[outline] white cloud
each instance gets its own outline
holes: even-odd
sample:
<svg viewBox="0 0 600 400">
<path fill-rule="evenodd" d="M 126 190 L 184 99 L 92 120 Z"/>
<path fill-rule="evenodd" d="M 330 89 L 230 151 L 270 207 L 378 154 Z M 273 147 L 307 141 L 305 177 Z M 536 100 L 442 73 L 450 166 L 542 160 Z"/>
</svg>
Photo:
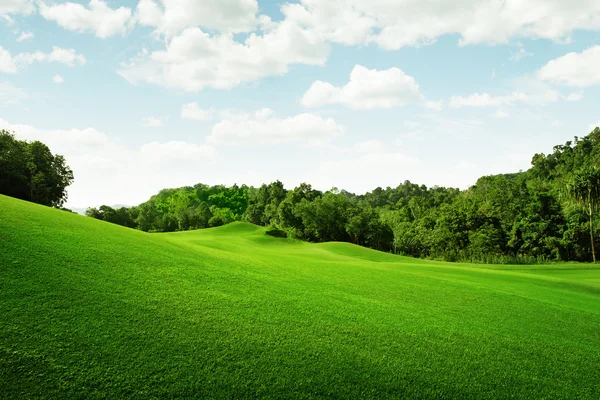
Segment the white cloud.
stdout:
<svg viewBox="0 0 600 400">
<path fill-rule="evenodd" d="M 103 133 L 91 128 L 84 129 L 56 130 L 41 130 L 28 125 L 20 124 L 12 124 L 5 120 L 0 119 L 0 125 L 11 131 L 16 133 L 17 138 L 24 140 L 38 140 L 48 145 L 53 152 L 66 151 L 74 150 L 72 148 L 87 149 L 92 149 L 97 147 L 101 147 L 109 143 L 108 137 Z"/>
<path fill-rule="evenodd" d="M 148 117 L 146 117 L 142 119 L 141 125 L 147 127 L 158 127 L 162 126 L 162 120 L 156 117 L 152 116 Z"/>
<path fill-rule="evenodd" d="M 518 51 L 519 52 L 514 53 L 509 59 L 512 61 L 516 61 L 517 62 L 524 58 L 528 57 L 533 56 L 533 53 L 527 51 L 522 47 L 520 47 Z"/>
<path fill-rule="evenodd" d="M 329 104 L 341 104 L 352 109 L 362 109 L 391 108 L 422 100 L 423 96 L 420 92 L 419 87 L 414 78 L 405 74 L 402 70 L 395 68 L 380 71 L 373 69 L 372 70 L 360 65 L 356 65 L 351 72 L 349 81 L 344 87 L 336 87 L 329 83 L 320 81 L 315 81 L 304 95 L 300 103 L 306 107 L 318 107 Z"/>
<path fill-rule="evenodd" d="M 64 82 L 64 78 L 61 75 L 57 74 L 52 79 L 53 83 L 58 84 L 60 84 Z"/>
<path fill-rule="evenodd" d="M 92 128 L 80 129 L 41 129 L 28 125 L 16 124 L 0 119 L 0 128 L 15 132 L 18 139 L 25 140 L 38 140 L 46 144 L 54 154 L 64 155 L 68 165 L 72 168 L 75 178 L 73 185 L 68 188 L 69 199 L 67 206 L 77 207 L 98 206 L 102 204 L 138 204 L 165 187 L 176 187 L 195 182 L 205 169 L 207 164 L 215 162 L 218 158 L 218 153 L 212 146 L 179 141 L 162 142 L 153 142 L 134 147 L 128 147 L 104 133 Z"/>
<path fill-rule="evenodd" d="M 406 46 L 416 46 L 433 43 L 439 37 L 449 34 L 458 34 L 462 45 L 480 43 L 507 43 L 513 38 L 523 37 L 567 40 L 575 29 L 600 31 L 600 3 L 594 0 L 583 0 L 575 2 L 568 0 L 534 0 L 526 1 L 468 0 L 453 2 L 442 0 L 379 0 L 373 1 L 351 0 L 300 0 L 298 4 L 285 4 L 281 10 L 287 18 L 297 22 L 307 29 L 316 32 L 328 41 L 350 45 L 374 43 L 385 49 L 394 50 Z"/>
<path fill-rule="evenodd" d="M 210 35 L 197 28 L 189 28 L 168 42 L 165 50 L 150 53 L 145 50 L 129 61 L 121 65 L 118 73 L 132 84 L 144 82 L 195 92 L 207 87 L 222 89 L 232 88 L 244 82 L 255 81 L 265 76 L 282 75 L 286 73 L 290 64 L 324 65 L 329 51 L 328 46 L 317 36 L 301 29 L 296 24 L 285 22 L 273 23 L 268 27 L 264 26 L 262 36 L 252 32 L 242 44 L 234 40 L 231 34 Z"/>
<path fill-rule="evenodd" d="M 191 119 L 195 120 L 204 121 L 212 119 L 214 114 L 214 109 L 210 108 L 211 109 L 201 109 L 196 101 L 191 103 L 186 104 L 182 104 L 181 117 L 185 119 Z"/>
<path fill-rule="evenodd" d="M 17 71 L 17 67 L 16 63 L 14 59 L 9 51 L 0 46 L 0 72 L 7 73 L 14 73 Z"/>
<path fill-rule="evenodd" d="M 22 32 L 16 40 L 18 41 L 16 42 L 22 42 L 26 40 L 28 40 L 34 37 L 34 33 L 30 32 Z"/>
<path fill-rule="evenodd" d="M 144 82 L 192 92 L 199 91 L 206 87 L 229 89 L 246 82 L 254 82 L 263 77 L 286 74 L 291 64 L 323 65 L 329 53 L 329 43 L 340 43 L 345 45 L 376 44 L 385 49 L 392 50 L 407 46 L 418 46 L 432 43 L 443 35 L 458 34 L 462 45 L 481 43 L 506 43 L 515 38 L 542 38 L 566 41 L 574 29 L 589 30 L 600 30 L 600 2 L 593 0 L 582 0 L 575 3 L 567 0 L 533 0 L 529 2 L 488 0 L 462 0 L 458 3 L 441 0 L 378 0 L 369 2 L 358 0 L 301 0 L 295 4 L 286 3 L 280 7 L 284 19 L 275 23 L 267 15 L 258 15 L 259 8 L 256 0 L 140 0 L 131 20 L 140 25 L 155 27 L 156 37 L 165 37 L 166 49 L 153 52 L 145 50 L 120 66 L 118 73 L 132 84 Z M 320 90 L 327 101 L 335 98 L 338 87 L 322 82 L 316 82 L 315 91 Z M 521 47 L 512 57 L 516 61 L 531 54 Z M 232 35 L 237 32 L 249 33 L 245 40 L 239 41 Z M 386 100 L 378 100 L 374 103 L 389 106 Z"/>
<path fill-rule="evenodd" d="M 449 101 L 449 106 L 452 108 L 473 107 L 477 108 L 490 107 L 513 106 L 518 103 L 534 106 L 539 106 L 557 102 L 561 97 L 566 99 L 567 97 L 559 95 L 560 93 L 543 82 L 534 79 L 526 78 L 521 78 L 514 81 L 513 84 L 517 89 L 506 95 L 493 96 L 487 93 L 475 93 L 465 97 L 461 96 L 452 96 Z"/>
<path fill-rule="evenodd" d="M 583 87 L 600 84 L 600 74 L 597 69 L 600 64 L 600 44 L 589 48 L 580 53 L 572 52 L 550 61 L 537 72 L 538 78 L 543 80 L 565 85 L 579 87 Z"/>
<path fill-rule="evenodd" d="M 34 62 L 56 62 L 64 64 L 70 67 L 86 65 L 87 60 L 82 54 L 78 54 L 74 49 L 65 49 L 54 46 L 52 52 L 48 53 L 44 53 L 40 51 L 37 51 L 33 53 L 20 53 L 13 57 L 17 63 L 30 64 Z"/>
<path fill-rule="evenodd" d="M 556 89 L 544 82 L 534 78 L 525 76 L 514 80 L 512 84 L 516 92 L 523 94 L 522 96 L 517 96 L 516 101 L 521 101 L 526 104 L 533 106 L 541 106 L 559 101 L 563 97 Z"/>
<path fill-rule="evenodd" d="M 128 29 L 128 22 L 132 15 L 131 9 L 124 7 L 120 7 L 116 9 L 112 9 L 103 0 L 91 0 L 87 8 L 80 4 L 69 2 L 48 6 L 44 2 L 40 2 L 39 6 L 40 14 L 47 20 L 54 21 L 59 25 L 67 30 L 79 32 L 93 32 L 98 38 L 106 38 L 114 35 L 127 33 Z"/>
<path fill-rule="evenodd" d="M 140 0 L 136 10 L 136 19 L 139 24 L 156 28 L 156 32 L 168 36 L 176 35 L 187 28 L 199 26 L 211 30 L 231 33 L 252 31 L 258 23 L 256 16 L 258 9 L 258 2 L 254 0 L 164 0 L 158 2 L 154 0 Z"/>
<path fill-rule="evenodd" d="M 277 144 L 295 141 L 311 145 L 323 145 L 327 143 L 333 138 L 343 134 L 344 128 L 338 124 L 331 118 L 326 119 L 310 113 L 304 113 L 292 117 L 282 118 L 274 117 L 271 109 L 261 109 L 252 114 L 231 115 L 228 119 L 222 120 L 212 128 L 211 135 L 207 137 L 207 143 L 237 146 L 265 144 Z"/>
<path fill-rule="evenodd" d="M 8 16 L 8 14 L 30 14 L 35 11 L 34 0 L 0 0 L 0 16 Z"/>
</svg>

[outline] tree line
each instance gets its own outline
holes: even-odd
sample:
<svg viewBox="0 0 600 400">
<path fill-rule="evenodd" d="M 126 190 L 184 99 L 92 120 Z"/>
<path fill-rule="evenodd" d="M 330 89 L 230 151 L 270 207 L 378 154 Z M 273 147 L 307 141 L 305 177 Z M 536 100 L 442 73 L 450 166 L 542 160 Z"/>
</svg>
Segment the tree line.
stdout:
<svg viewBox="0 0 600 400">
<path fill-rule="evenodd" d="M 598 223 L 594 210 L 600 198 L 600 174 L 596 166 L 600 164 L 600 129 L 596 129 L 588 135 L 555 147 L 550 154 L 534 154 L 531 169 L 522 172 L 482 177 L 467 190 L 434 186 L 430 188 L 406 181 L 396 187 L 378 188 L 361 196 L 336 188 L 322 192 L 305 183 L 287 191 L 280 180 L 257 188 L 249 186 L 209 186 L 203 184 L 161 191 L 146 202 L 134 207 L 115 209 L 105 206 L 87 211 L 88 216 L 151 232 L 164 232 L 212 227 L 235 221 L 246 221 L 271 228 L 285 236 L 314 242 L 341 241 L 409 256 L 450 261 L 531 263 L 550 261 L 591 261 L 595 258 L 593 238 L 598 236 Z"/>
<path fill-rule="evenodd" d="M 196 185 L 163 190 L 138 206 L 114 208 L 104 205 L 98 208 L 89 208 L 86 213 L 90 217 L 149 232 L 166 232 L 214 227 L 236 221 L 245 221 L 269 227 L 274 234 L 313 242 L 344 241 L 379 250 L 416 257 L 452 261 L 500 263 L 530 263 L 552 261 L 595 261 L 594 237 L 598 237 L 599 224 L 595 211 L 600 201 L 600 130 L 597 128 L 588 135 L 554 147 L 551 154 L 534 154 L 531 169 L 515 173 L 481 177 L 474 185 L 465 190 L 435 186 L 431 188 L 406 181 L 395 187 L 377 188 L 360 196 L 337 188 L 322 192 L 305 183 L 288 191 L 279 180 L 256 188 L 251 186 Z M 39 142 L 30 143 L 16 140 L 9 132 L 2 131 L 0 135 L 0 193 L 61 208 L 66 198 L 65 188 L 74 179 L 62 156 L 51 154 L 47 147 Z"/>
</svg>

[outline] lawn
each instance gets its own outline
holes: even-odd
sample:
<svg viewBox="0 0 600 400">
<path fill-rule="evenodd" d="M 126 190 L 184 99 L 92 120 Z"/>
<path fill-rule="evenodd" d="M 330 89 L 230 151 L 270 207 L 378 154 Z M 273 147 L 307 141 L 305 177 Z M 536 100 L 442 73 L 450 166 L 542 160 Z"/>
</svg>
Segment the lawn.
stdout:
<svg viewBox="0 0 600 400">
<path fill-rule="evenodd" d="M 600 399 L 600 267 L 583 264 L 508 266 L 440 263 L 396 256 L 344 243 L 313 244 L 267 236 L 264 228 L 238 222 L 220 228 L 164 234 L 149 234 L 62 211 L 0 196 L 0 398 L 272 398 L 531 398 Z"/>
</svg>

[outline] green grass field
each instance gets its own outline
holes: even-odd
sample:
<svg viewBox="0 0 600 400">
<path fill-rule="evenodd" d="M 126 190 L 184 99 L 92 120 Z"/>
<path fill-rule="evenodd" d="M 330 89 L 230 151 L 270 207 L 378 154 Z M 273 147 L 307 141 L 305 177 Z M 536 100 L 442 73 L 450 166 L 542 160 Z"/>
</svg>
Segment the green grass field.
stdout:
<svg viewBox="0 0 600 400">
<path fill-rule="evenodd" d="M 0 398 L 257 398 L 469 398 L 600 399 L 600 268 L 591 265 L 569 264 L 535 266 L 484 266 L 433 262 L 390 255 L 344 243 L 311 244 L 266 236 L 263 228 L 240 222 L 212 229 L 165 234 L 149 234 L 25 202 L 0 196 Z"/>
</svg>

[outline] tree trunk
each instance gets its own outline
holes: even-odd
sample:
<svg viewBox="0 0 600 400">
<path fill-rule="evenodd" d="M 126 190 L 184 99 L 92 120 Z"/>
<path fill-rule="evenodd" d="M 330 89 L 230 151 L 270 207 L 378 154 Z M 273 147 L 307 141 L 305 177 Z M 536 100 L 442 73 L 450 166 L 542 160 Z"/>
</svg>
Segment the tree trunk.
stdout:
<svg viewBox="0 0 600 400">
<path fill-rule="evenodd" d="M 590 230 L 590 234 L 591 246 L 593 258 L 593 261 L 595 264 L 596 260 L 595 251 L 593 235 L 593 214 L 591 202 L 589 204 Z"/>
</svg>

